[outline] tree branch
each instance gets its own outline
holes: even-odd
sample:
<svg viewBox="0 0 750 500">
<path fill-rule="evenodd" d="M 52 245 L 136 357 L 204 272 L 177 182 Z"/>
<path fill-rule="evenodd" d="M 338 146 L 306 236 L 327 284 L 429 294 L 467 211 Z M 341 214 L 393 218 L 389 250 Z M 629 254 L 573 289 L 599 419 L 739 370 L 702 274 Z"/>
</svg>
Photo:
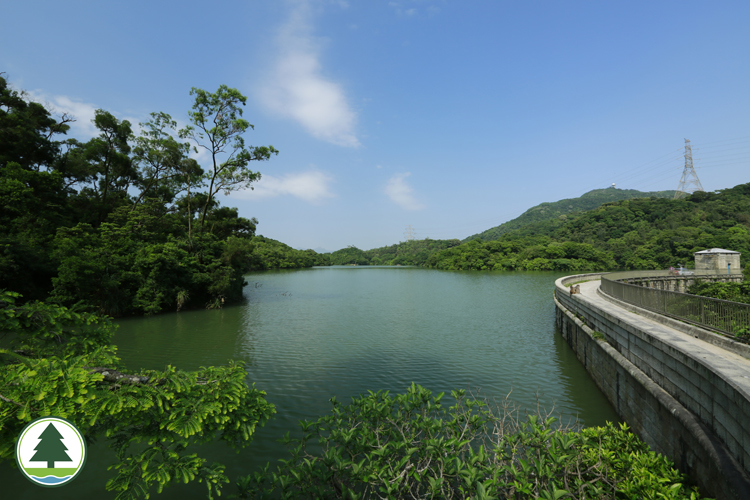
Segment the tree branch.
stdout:
<svg viewBox="0 0 750 500">
<path fill-rule="evenodd" d="M 104 367 L 86 367 L 89 371 L 89 373 L 99 373 L 103 375 L 104 381 L 114 383 L 136 385 L 148 383 L 150 379 L 149 377 L 143 377 L 134 375 L 130 375 L 111 369 Z"/>
<path fill-rule="evenodd" d="M 24 405 L 15 401 L 0 394 L 0 399 L 9 403 L 15 404 L 16 405 L 20 407 L 23 407 Z"/>
</svg>

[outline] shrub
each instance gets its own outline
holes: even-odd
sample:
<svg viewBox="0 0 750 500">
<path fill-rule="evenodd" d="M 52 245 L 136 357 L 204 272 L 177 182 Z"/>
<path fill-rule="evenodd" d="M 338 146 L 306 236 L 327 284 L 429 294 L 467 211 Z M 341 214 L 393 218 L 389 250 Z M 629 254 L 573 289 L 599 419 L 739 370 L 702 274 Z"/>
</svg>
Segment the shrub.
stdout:
<svg viewBox="0 0 750 500">
<path fill-rule="evenodd" d="M 467 396 L 465 391 L 453 391 L 454 405 L 446 409 L 441 403 L 443 392 L 433 397 L 430 391 L 413 384 L 404 395 L 391 396 L 386 392 L 370 392 L 344 406 L 332 398 L 332 413 L 313 422 L 302 422 L 302 439 L 283 439 L 291 448 L 291 458 L 281 461 L 273 473 L 267 464 L 264 470 L 238 479 L 240 498 L 511 498 L 595 498 L 599 499 L 646 498 L 698 499 L 698 492 L 683 485 L 684 478 L 668 459 L 654 453 L 623 424 L 574 430 L 559 425 L 555 419 L 544 413 L 521 419 L 518 410 L 506 399 L 499 408 L 492 409 L 486 402 Z"/>
</svg>

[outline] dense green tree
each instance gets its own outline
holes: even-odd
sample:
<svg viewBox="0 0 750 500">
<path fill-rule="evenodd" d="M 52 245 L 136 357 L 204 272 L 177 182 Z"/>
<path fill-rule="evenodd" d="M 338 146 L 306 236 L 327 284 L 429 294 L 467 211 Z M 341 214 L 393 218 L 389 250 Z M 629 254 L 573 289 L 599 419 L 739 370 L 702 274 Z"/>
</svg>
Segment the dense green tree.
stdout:
<svg viewBox="0 0 750 500">
<path fill-rule="evenodd" d="M 96 225 L 104 221 L 107 215 L 117 207 L 132 203 L 128 190 L 138 179 L 138 174 L 131 156 L 131 147 L 129 142 L 132 137 L 131 124 L 126 120 L 120 120 L 108 112 L 100 109 L 95 112 L 94 124 L 100 134 L 85 143 L 71 142 L 72 148 L 67 153 L 64 164 L 59 167 L 63 171 L 75 174 L 77 183 L 84 186 L 73 201 L 83 221 Z"/>
<path fill-rule="evenodd" d="M 731 282 L 713 282 L 698 280 L 688 288 L 687 292 L 691 294 L 716 298 L 730 301 L 750 304 L 750 277 L 746 277 L 744 281 L 739 283 Z"/>
<path fill-rule="evenodd" d="M 504 234 L 497 240 L 482 243 L 477 240 L 469 241 L 456 247 L 431 254 L 425 264 L 429 267 L 453 270 L 539 270 L 584 271 L 627 269 L 662 269 L 679 264 L 692 264 L 694 252 L 714 247 L 728 248 L 742 253 L 742 263 L 745 268 L 750 251 L 750 183 L 712 193 L 699 192 L 680 200 L 657 198 L 638 198 L 603 204 L 597 208 L 561 219 L 543 220 L 524 225 Z"/>
<path fill-rule="evenodd" d="M 594 209 L 605 203 L 636 198 L 647 198 L 652 197 L 673 199 L 675 191 L 642 192 L 637 190 L 627 190 L 611 188 L 591 190 L 577 198 L 559 200 L 559 201 L 542 203 L 525 211 L 521 216 L 500 225 L 466 238 L 464 242 L 474 239 L 489 241 L 500 238 L 504 234 L 531 224 L 544 221 L 552 221 L 565 222 L 574 214 Z"/>
<path fill-rule="evenodd" d="M 52 164 L 59 152 L 60 144 L 52 140 L 53 135 L 66 133 L 72 120 L 70 116 L 64 115 L 60 120 L 56 120 L 43 105 L 30 101 L 27 95 L 23 93 L 10 88 L 5 78 L 0 74 L 0 169 L 10 162 L 16 163 L 25 169 L 38 171 Z"/>
<path fill-rule="evenodd" d="M 370 265 L 370 260 L 364 251 L 354 246 L 348 246 L 347 248 L 341 249 L 331 253 L 330 257 L 331 261 L 331 265 Z"/>
<path fill-rule="evenodd" d="M 51 288 L 51 279 L 55 272 L 55 264 L 49 257 L 50 244 L 56 228 L 71 221 L 71 211 L 67 201 L 70 191 L 66 186 L 64 176 L 53 168 L 60 151 L 60 143 L 54 139 L 56 135 L 66 133 L 69 128 L 70 117 L 64 116 L 58 121 L 39 103 L 31 102 L 28 96 L 22 92 L 11 89 L 4 77 L 0 74 L 0 288 L 13 288 L 32 298 L 43 299 Z"/>
<path fill-rule="evenodd" d="M 189 94 L 196 98 L 190 114 L 190 124 L 180 132 L 181 137 L 191 139 L 210 154 L 211 162 L 205 173 L 205 179 L 208 184 L 208 194 L 200 219 L 201 228 L 205 223 L 206 215 L 211 202 L 216 194 L 222 191 L 226 194 L 236 189 L 250 188 L 252 183 L 260 179 L 260 173 L 249 170 L 247 165 L 252 161 L 262 161 L 270 159 L 272 154 L 279 154 L 273 146 L 246 147 L 242 134 L 254 126 L 242 118 L 242 109 L 247 99 L 237 90 L 222 84 L 214 94 L 194 87 Z"/>
<path fill-rule="evenodd" d="M 224 85 L 214 95 L 194 88 L 195 103 L 190 115 L 192 124 L 178 135 L 175 122 L 167 113 L 154 113 L 141 125 L 140 137 L 133 137 L 130 123 L 102 110 L 97 110 L 93 121 L 99 135 L 83 143 L 72 138 L 56 143 L 55 134 L 67 132 L 69 117 L 56 121 L 41 105 L 29 102 L 24 94 L 10 89 L 0 76 L 0 218 L 0 286 L 22 292 L 26 300 L 48 299 L 69 307 L 80 301 L 92 311 L 114 315 L 153 313 L 190 307 L 217 307 L 242 296 L 243 274 L 248 269 L 257 219 L 240 217 L 236 208 L 219 206 L 216 193 L 247 186 L 261 175 L 246 168 L 250 161 L 265 160 L 277 152 L 273 147 L 246 147 L 242 135 L 251 125 L 241 118 L 245 97 Z M 211 152 L 212 167 L 206 173 L 190 155 L 189 136 Z M 198 235 L 193 229 L 196 218 L 203 229 Z"/>
<path fill-rule="evenodd" d="M 133 161 L 138 165 L 139 175 L 133 184 L 141 190 L 133 205 L 133 209 L 146 198 L 156 198 L 167 204 L 171 204 L 179 194 L 186 192 L 186 202 L 190 204 L 190 187 L 198 184 L 204 173 L 198 164 L 196 160 L 189 158 L 190 147 L 189 143 L 179 143 L 169 131 L 176 131 L 176 123 L 167 113 L 151 113 L 151 120 L 141 124 L 141 134 L 136 140 L 133 149 Z"/>
<path fill-rule="evenodd" d="M 319 254 L 312 250 L 298 250 L 280 242 L 272 239 L 261 236 L 257 236 L 252 240 L 253 246 L 253 250 L 249 262 L 249 267 L 254 270 L 301 268 L 317 266 L 325 266 L 330 265 L 330 256 L 326 254 Z"/>
</svg>

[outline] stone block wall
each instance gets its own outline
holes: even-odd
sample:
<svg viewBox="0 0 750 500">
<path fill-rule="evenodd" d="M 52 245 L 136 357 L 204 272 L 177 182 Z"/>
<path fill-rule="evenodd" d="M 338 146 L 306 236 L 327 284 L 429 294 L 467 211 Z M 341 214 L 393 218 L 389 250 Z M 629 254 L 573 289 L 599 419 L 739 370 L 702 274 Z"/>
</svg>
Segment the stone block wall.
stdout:
<svg viewBox="0 0 750 500">
<path fill-rule="evenodd" d="M 731 269 L 737 271 L 740 269 L 740 253 L 733 253 L 729 254 L 723 253 L 713 253 L 705 254 L 695 253 L 694 256 L 696 269 L 716 269 L 718 272 L 727 271 L 729 263 L 731 265 Z"/>
<path fill-rule="evenodd" d="M 750 399 L 743 391 L 679 348 L 664 343 L 575 295 L 570 297 L 566 284 L 587 278 L 581 275 L 557 280 L 555 295 L 557 325 L 562 335 L 600 388 L 632 430 L 656 451 L 672 458 L 680 469 L 691 477 L 704 491 L 718 498 L 750 499 L 750 425 L 744 425 L 750 417 Z M 595 331 L 604 334 L 605 340 L 597 340 L 591 335 Z"/>
</svg>

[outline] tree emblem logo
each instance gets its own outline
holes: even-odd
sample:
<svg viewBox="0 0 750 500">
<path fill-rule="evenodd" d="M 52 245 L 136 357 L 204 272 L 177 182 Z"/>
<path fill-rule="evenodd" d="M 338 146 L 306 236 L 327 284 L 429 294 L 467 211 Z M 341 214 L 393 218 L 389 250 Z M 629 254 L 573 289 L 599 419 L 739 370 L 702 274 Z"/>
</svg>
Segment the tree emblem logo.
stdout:
<svg viewBox="0 0 750 500">
<path fill-rule="evenodd" d="M 74 425 L 66 420 L 58 417 L 43 417 L 32 422 L 24 428 L 16 444 L 16 459 L 19 468 L 28 479 L 36 484 L 46 487 L 57 487 L 66 484 L 74 479 L 84 467 L 86 456 L 86 446 L 82 435 Z"/>
</svg>

